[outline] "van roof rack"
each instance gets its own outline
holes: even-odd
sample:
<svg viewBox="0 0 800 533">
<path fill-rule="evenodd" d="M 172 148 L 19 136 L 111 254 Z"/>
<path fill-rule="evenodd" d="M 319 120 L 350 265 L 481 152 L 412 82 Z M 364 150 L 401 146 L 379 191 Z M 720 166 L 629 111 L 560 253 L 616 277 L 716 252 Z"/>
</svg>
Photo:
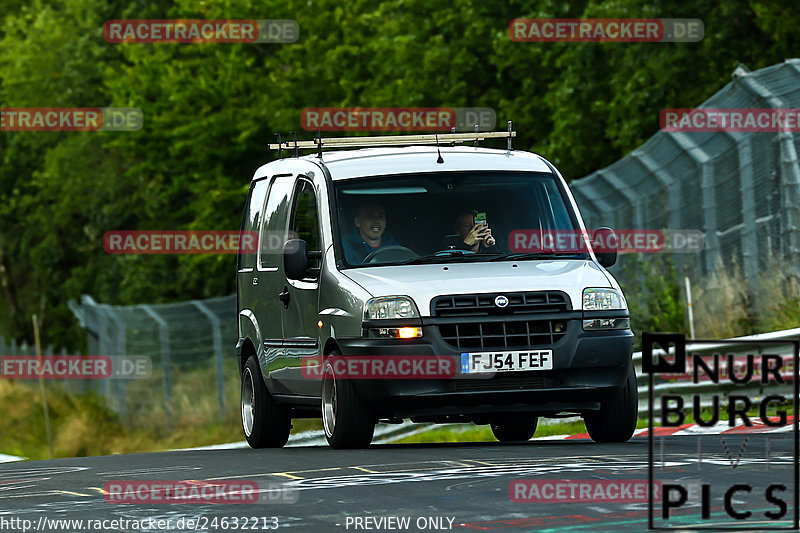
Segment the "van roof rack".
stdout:
<svg viewBox="0 0 800 533">
<path fill-rule="evenodd" d="M 294 150 L 295 158 L 299 149 L 316 149 L 320 158 L 323 148 L 337 149 L 359 147 L 402 146 L 433 144 L 449 144 L 453 145 L 473 141 L 477 147 L 477 142 L 492 138 L 506 138 L 508 151 L 512 150 L 512 138 L 516 137 L 516 131 L 512 130 L 512 122 L 508 120 L 508 131 L 456 133 L 445 133 L 441 134 L 431 133 L 426 134 L 355 137 L 338 137 L 323 139 L 319 131 L 315 139 L 308 141 L 297 141 L 295 132 L 291 132 L 293 140 L 281 142 L 280 134 L 275 133 L 278 142 L 268 144 L 268 150 L 278 150 L 281 158 L 283 149 Z"/>
</svg>

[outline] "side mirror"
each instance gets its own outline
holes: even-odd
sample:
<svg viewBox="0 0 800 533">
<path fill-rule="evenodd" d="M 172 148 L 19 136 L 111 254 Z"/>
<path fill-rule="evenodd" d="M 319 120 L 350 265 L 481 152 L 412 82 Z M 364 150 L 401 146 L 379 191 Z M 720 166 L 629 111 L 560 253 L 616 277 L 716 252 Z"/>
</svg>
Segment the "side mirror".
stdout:
<svg viewBox="0 0 800 533">
<path fill-rule="evenodd" d="M 301 239 L 291 239 L 286 241 L 283 247 L 284 267 L 285 274 L 288 279 L 299 280 L 305 278 L 308 270 L 308 264 L 307 243 Z"/>
<path fill-rule="evenodd" d="M 607 227 L 601 227 L 596 230 L 592 237 L 592 248 L 597 259 L 601 266 L 608 268 L 614 265 L 617 260 L 618 238 L 613 230 Z"/>
</svg>

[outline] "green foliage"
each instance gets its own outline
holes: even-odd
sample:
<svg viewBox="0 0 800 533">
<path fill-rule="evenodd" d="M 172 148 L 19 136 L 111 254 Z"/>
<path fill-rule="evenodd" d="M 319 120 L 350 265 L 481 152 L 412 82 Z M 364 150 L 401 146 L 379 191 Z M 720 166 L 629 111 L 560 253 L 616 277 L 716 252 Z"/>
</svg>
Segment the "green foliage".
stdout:
<svg viewBox="0 0 800 533">
<path fill-rule="evenodd" d="M 639 343 L 642 331 L 655 332 L 670 332 L 687 333 L 685 312 L 686 308 L 685 297 L 682 292 L 679 277 L 671 257 L 666 254 L 627 254 L 619 256 L 618 265 L 612 268 L 612 272 L 618 280 L 626 296 L 631 316 L 631 326 Z"/>
<path fill-rule="evenodd" d="M 110 229 L 238 229 L 249 176 L 272 156 L 263 148 L 275 131 L 299 130 L 300 110 L 314 106 L 454 106 L 495 108 L 500 125 L 512 118 L 521 134 L 516 145 L 547 155 L 571 180 L 616 160 L 655 133 L 662 108 L 695 106 L 724 86 L 739 61 L 756 70 L 797 54 L 800 7 L 772 0 L 599 1 L 443 0 L 281 0 L 136 1 L 125 4 L 104 0 L 6 1 L 0 14 L 0 106 L 5 107 L 115 106 L 141 108 L 145 126 L 138 132 L 0 132 L 0 335 L 30 339 L 30 313 L 37 312 L 44 322 L 44 342 L 78 348 L 84 339 L 65 303 L 87 292 L 102 302 L 121 304 L 173 301 L 227 294 L 234 290 L 233 256 L 117 256 L 104 253 L 101 238 Z M 695 17 L 704 20 L 706 36 L 700 43 L 517 43 L 508 39 L 508 22 L 517 17 Z M 102 36 L 103 21 L 129 18 L 296 18 L 302 30 L 295 44 L 110 44 Z M 645 327 L 672 329 L 683 323 L 671 288 L 654 286 L 645 291 L 661 296 Z"/>
</svg>

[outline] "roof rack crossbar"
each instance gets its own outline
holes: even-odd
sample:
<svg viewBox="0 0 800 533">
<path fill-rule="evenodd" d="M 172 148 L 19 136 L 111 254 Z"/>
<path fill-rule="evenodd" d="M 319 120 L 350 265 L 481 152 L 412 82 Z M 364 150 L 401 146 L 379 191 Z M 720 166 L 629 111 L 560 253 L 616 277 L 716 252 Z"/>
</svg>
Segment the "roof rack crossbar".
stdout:
<svg viewBox="0 0 800 533">
<path fill-rule="evenodd" d="M 269 144 L 268 149 L 272 150 L 284 148 L 305 149 L 315 149 L 319 151 L 323 147 L 340 147 L 399 146 L 426 144 L 435 144 L 438 136 L 438 142 L 446 144 L 450 143 L 457 144 L 472 141 L 480 141 L 491 138 L 507 138 L 510 146 L 511 138 L 516 137 L 516 131 L 510 130 L 507 131 L 436 134 L 401 135 L 361 137 L 319 138 L 309 141 L 286 141 L 282 143 Z"/>
</svg>

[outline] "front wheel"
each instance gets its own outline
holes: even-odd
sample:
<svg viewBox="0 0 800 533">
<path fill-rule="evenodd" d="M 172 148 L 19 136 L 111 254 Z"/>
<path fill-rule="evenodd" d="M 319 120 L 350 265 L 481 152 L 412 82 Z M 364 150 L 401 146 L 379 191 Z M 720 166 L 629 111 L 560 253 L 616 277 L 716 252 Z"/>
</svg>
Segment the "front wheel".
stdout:
<svg viewBox="0 0 800 533">
<path fill-rule="evenodd" d="M 638 396 L 635 370 L 631 367 L 625 384 L 614 392 L 612 397 L 601 403 L 601 411 L 585 414 L 584 419 L 587 431 L 592 440 L 599 443 L 615 443 L 628 441 L 632 436 L 635 430 L 638 418 Z"/>
<path fill-rule="evenodd" d="M 290 416 L 285 408 L 277 404 L 267 389 L 259 366 L 254 356 L 250 356 L 247 361 L 242 372 L 241 401 L 242 425 L 245 436 L 249 445 L 253 448 L 281 448 L 287 443 L 291 428 Z"/>
<path fill-rule="evenodd" d="M 358 398 L 350 380 L 337 375 L 335 371 L 338 352 L 332 352 L 326 359 L 323 365 L 322 392 L 322 418 L 326 439 L 331 447 L 339 449 L 368 447 L 371 442 L 374 433 L 375 423 L 374 417 Z"/>
</svg>

